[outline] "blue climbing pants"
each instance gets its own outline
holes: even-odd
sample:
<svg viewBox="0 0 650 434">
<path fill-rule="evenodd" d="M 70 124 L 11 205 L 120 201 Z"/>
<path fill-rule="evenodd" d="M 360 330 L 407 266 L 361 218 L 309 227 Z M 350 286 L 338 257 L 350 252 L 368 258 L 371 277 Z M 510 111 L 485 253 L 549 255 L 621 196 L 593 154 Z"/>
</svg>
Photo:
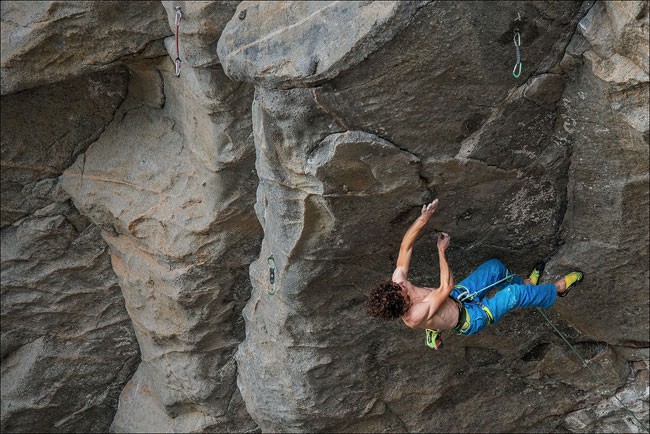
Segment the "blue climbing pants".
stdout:
<svg viewBox="0 0 650 434">
<path fill-rule="evenodd" d="M 465 291 L 470 294 L 479 292 L 474 299 L 462 302 L 466 310 L 468 317 L 464 327 L 459 330 L 454 329 L 456 333 L 466 335 L 476 334 L 490 323 L 496 323 L 507 313 L 516 308 L 536 307 L 549 308 L 554 304 L 556 297 L 556 289 L 554 284 L 542 284 L 538 285 L 524 284 L 521 277 L 513 274 L 510 278 L 484 291 L 482 289 L 512 274 L 502 262 L 496 259 L 491 259 L 481 265 L 466 278 L 456 285 L 451 294 L 452 298 L 458 300 Z M 490 299 L 484 296 L 494 288 L 498 290 Z"/>
</svg>

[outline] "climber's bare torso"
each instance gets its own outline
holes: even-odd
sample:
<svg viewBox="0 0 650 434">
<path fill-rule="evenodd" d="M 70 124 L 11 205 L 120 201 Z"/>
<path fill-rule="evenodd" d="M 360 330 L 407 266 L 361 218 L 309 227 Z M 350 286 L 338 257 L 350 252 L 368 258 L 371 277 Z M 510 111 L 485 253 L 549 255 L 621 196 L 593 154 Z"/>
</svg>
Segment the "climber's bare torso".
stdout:
<svg viewBox="0 0 650 434">
<path fill-rule="evenodd" d="M 399 284 L 402 288 L 402 293 L 406 300 L 409 307 L 407 311 L 402 315 L 402 319 L 407 326 L 411 328 L 447 330 L 455 327 L 459 318 L 459 310 L 457 302 L 448 297 L 440 304 L 436 308 L 432 308 L 436 305 L 434 298 L 441 288 L 433 288 L 417 287 L 404 278 L 404 274 L 400 269 L 396 269 L 392 277 L 392 281 Z"/>
</svg>

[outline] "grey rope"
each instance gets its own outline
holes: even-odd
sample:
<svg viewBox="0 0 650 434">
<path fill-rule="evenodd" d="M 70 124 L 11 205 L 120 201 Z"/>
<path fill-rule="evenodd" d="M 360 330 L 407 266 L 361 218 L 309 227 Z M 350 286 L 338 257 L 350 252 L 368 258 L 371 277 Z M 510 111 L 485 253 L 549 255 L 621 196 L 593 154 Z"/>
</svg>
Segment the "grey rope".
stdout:
<svg viewBox="0 0 650 434">
<path fill-rule="evenodd" d="M 550 320 L 543 311 L 543 310 L 538 307 L 537 309 L 555 331 L 564 341 L 576 355 L 581 362 L 583 366 L 587 368 L 593 377 L 605 387 L 607 392 L 613 396 L 621 405 L 632 417 L 639 425 L 644 431 L 650 432 L 650 429 L 646 427 L 626 405 L 620 400 L 616 394 L 611 392 L 604 381 L 602 379 L 584 359 L 574 347 Z"/>
<path fill-rule="evenodd" d="M 486 290 L 491 288 L 507 280 L 511 280 L 516 274 L 508 274 L 510 270 L 508 270 L 505 277 L 475 292 L 470 294 L 466 288 L 462 287 L 465 290 L 460 294 L 459 294 L 457 298 L 459 302 L 469 301 L 473 300 L 476 296 L 482 293 Z"/>
</svg>

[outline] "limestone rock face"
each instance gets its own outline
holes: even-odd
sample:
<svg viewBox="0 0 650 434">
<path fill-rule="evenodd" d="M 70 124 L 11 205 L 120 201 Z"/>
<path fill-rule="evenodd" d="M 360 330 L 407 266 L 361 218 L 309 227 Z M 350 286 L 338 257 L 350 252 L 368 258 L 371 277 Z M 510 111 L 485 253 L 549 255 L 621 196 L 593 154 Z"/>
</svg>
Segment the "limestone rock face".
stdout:
<svg viewBox="0 0 650 434">
<path fill-rule="evenodd" d="M 229 1 L 61 2 L 2 2 L 2 219 L 2 431 L 149 432 L 642 432 L 648 419 L 649 310 L 648 119 L 648 2 L 635 2 Z M 541 258 L 547 259 L 545 284 L 578 267 L 586 273 L 585 282 L 547 311 L 517 310 L 474 337 L 443 333 L 444 348 L 436 353 L 424 345 L 424 332 L 369 318 L 363 308 L 370 286 L 391 276 L 403 234 L 426 203 L 437 196 L 441 204 L 415 247 L 408 278 L 416 285 L 438 287 L 435 231 L 451 233 L 449 260 L 457 283 L 482 262 L 496 256 L 522 276 Z M 521 35 L 522 76 L 513 77 L 516 31 Z M 178 78 L 173 70 L 177 47 L 183 64 Z M 183 14 L 176 39 L 176 7 Z"/>
<path fill-rule="evenodd" d="M 124 308 L 124 301 L 103 242 L 96 227 L 83 217 L 68 203 L 56 203 L 48 210 L 41 210 L 2 231 L 2 382 L 2 430 L 9 432 L 31 432 L 45 430 L 98 432 L 106 430 L 112 421 L 119 394 L 139 362 L 139 353 L 131 323 Z"/>
<path fill-rule="evenodd" d="M 176 7 L 180 8 L 181 18 L 179 28 L 179 53 L 183 63 L 194 68 L 204 68 L 216 66 L 219 62 L 216 50 L 218 41 L 224 27 L 234 13 L 239 1 L 224 0 L 219 2 L 209 1 L 161 1 L 167 14 L 169 27 L 176 32 Z M 169 37 L 166 41 L 170 44 L 175 37 Z M 175 46 L 172 58 L 175 60 Z"/>
<path fill-rule="evenodd" d="M 103 131 L 126 95 L 128 73 L 125 69 L 91 75 L 2 97 L 2 130 L 1 134 L 2 188 L 1 274 L 2 288 L 2 404 L 1 427 L 8 432 L 69 431 L 104 432 L 112 421 L 119 394 L 139 362 L 138 347 L 105 243 L 100 236 L 99 229 L 77 211 L 60 185 L 58 177 Z"/>
<path fill-rule="evenodd" d="M 1 7 L 2 51 L 0 63 L 1 78 L 1 94 L 5 94 L 40 85 L 51 83 L 82 74 L 110 68 L 126 58 L 154 56 L 163 54 L 162 38 L 169 34 L 169 29 L 164 20 L 164 10 L 158 1 L 137 2 L 102 2 L 50 1 L 25 2 L 21 1 L 3 1 Z"/>
<path fill-rule="evenodd" d="M 333 77 L 342 71 L 363 60 L 370 53 L 389 40 L 401 29 L 407 25 L 411 17 L 427 1 L 364 1 L 344 2 L 338 1 L 274 2 L 242 1 L 238 7 L 234 18 L 228 23 L 220 40 L 218 50 L 225 72 L 234 79 L 259 82 L 266 86 L 287 87 L 311 85 Z"/>
<path fill-rule="evenodd" d="M 233 429 L 252 423 L 247 415 L 237 421 L 236 368 L 232 356 L 243 334 L 243 323 L 236 319 L 247 297 L 247 266 L 256 250 L 259 227 L 253 213 L 254 179 L 250 118 L 245 114 L 251 104 L 250 89 L 231 83 L 219 71 L 185 69 L 181 78 L 175 78 L 172 64 L 166 59 L 152 66 L 133 65 L 129 97 L 99 140 L 63 174 L 62 184 L 80 210 L 104 229 L 103 236 L 111 247 L 113 266 L 124 292 L 127 309 L 134 323 L 143 361 L 130 385 L 123 393 L 113 429 L 119 431 L 160 430 L 184 431 Z M 154 418 L 155 426 L 139 418 L 140 411 L 167 416 Z M 218 92 L 224 100 L 219 102 L 207 97 L 205 92 Z"/>
<path fill-rule="evenodd" d="M 99 137 L 126 95 L 128 82 L 128 70 L 122 69 L 107 73 L 99 73 L 58 83 L 52 86 L 42 87 L 3 97 L 2 114 L 3 123 L 2 136 L 2 159 L 3 165 L 1 174 L 3 199 L 0 211 L 1 224 L 3 228 L 49 204 L 48 195 L 56 184 L 56 178 L 94 141 Z"/>
<path fill-rule="evenodd" d="M 648 222 L 648 101 L 649 97 L 648 70 L 648 5 L 642 2 L 597 3 L 580 23 L 572 45 L 581 47 L 584 66 L 567 69 L 569 80 L 561 102 L 560 116 L 564 135 L 572 144 L 574 158 L 569 173 L 569 193 L 572 199 L 564 220 L 565 242 L 548 270 L 556 272 L 572 263 L 582 263 L 585 272 L 590 276 L 586 281 L 595 296 L 569 300 L 557 308 L 588 336 L 621 345 L 647 342 L 647 330 L 637 325 L 649 323 L 648 292 L 642 289 L 650 277 L 647 263 L 649 243 L 648 228 L 643 222 Z M 632 45 L 623 35 L 647 42 Z M 608 321 L 601 320 L 603 310 L 607 312 Z M 612 75 L 603 73 L 608 67 Z M 575 64 L 568 60 L 565 65 Z"/>
<path fill-rule="evenodd" d="M 589 429 L 600 425 L 573 410 L 595 400 L 611 400 L 618 386 L 646 401 L 627 362 L 647 358 L 646 326 L 647 296 L 647 279 L 623 278 L 626 288 L 615 293 L 599 283 L 590 283 L 593 295 L 562 300 L 550 318 L 602 372 L 611 387 L 600 387 L 538 313 L 518 311 L 476 337 L 448 337 L 449 349 L 433 354 L 421 344 L 424 335 L 367 319 L 363 312 L 364 295 L 374 281 L 389 278 L 402 235 L 425 201 L 438 197 L 442 203 L 430 227 L 452 233 L 450 259 L 457 281 L 489 257 L 498 257 L 523 275 L 538 258 L 550 258 L 548 281 L 582 264 L 591 281 L 610 282 L 647 259 L 647 165 L 647 123 L 634 108 L 646 103 L 644 74 L 616 57 L 615 52 L 643 66 L 647 8 L 644 4 L 504 3 L 413 3 L 409 20 L 365 20 L 360 2 L 355 27 L 368 29 L 368 37 L 344 30 L 323 15 L 311 13 L 344 7 L 334 1 L 299 10 L 291 3 L 244 2 L 226 28 L 217 49 L 227 75 L 257 85 L 253 114 L 259 182 L 256 209 L 265 234 L 261 255 L 250 269 L 254 292 L 244 312 L 247 334 L 237 353 L 239 385 L 249 412 L 264 431 L 467 431 L 479 426 L 486 431 Z M 582 138 L 566 122 L 589 123 L 617 107 L 602 105 L 609 98 L 619 101 L 620 113 L 607 115 L 607 122 L 621 124 L 614 116 L 627 117 L 623 125 L 608 127 L 614 136 L 580 153 Z M 418 243 L 410 274 L 415 284 L 437 285 L 436 261 L 425 252 L 436 252 L 433 230 Z M 575 30 L 591 21 L 634 36 L 628 48 L 618 45 L 618 36 L 591 42 Z M 588 86 L 588 75 L 637 86 L 629 101 L 620 104 L 625 87 Z M 514 29 L 520 31 L 524 71 L 519 81 L 512 78 Z M 623 197 L 614 209 L 597 218 L 590 203 L 608 200 L 610 191 Z M 571 111 L 570 101 L 584 89 L 598 109 Z M 634 152 L 609 163 L 607 150 L 612 141 Z M 590 61 L 589 46 L 604 59 L 597 75 L 581 65 Z M 622 425 L 612 421 L 623 414 L 609 404 L 612 424 L 623 430 L 639 430 L 629 417 Z M 358 41 L 371 40 L 381 21 L 389 38 L 377 46 Z M 357 59 L 340 67 L 314 61 L 314 56 Z M 615 227 L 618 233 L 607 237 L 612 254 L 601 256 L 603 234 Z M 603 178 L 588 168 L 612 166 L 612 179 Z M 575 179 L 582 176 L 602 188 L 587 187 Z M 571 417 L 549 420 L 546 415 L 571 413 Z M 638 225 L 625 236 L 627 218 Z M 640 417 L 647 414 L 647 404 L 637 407 Z M 601 320 L 611 308 L 616 319 Z M 586 187 L 594 193 L 577 198 Z M 328 38 L 342 42 L 330 48 Z M 521 395 L 528 405 L 522 411 Z"/>
</svg>

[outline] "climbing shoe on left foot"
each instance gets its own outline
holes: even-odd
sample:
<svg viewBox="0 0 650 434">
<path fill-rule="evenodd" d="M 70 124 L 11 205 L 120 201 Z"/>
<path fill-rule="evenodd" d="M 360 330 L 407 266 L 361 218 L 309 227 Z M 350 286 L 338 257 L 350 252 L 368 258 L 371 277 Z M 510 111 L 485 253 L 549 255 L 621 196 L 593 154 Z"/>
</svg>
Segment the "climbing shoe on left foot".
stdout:
<svg viewBox="0 0 650 434">
<path fill-rule="evenodd" d="M 534 265 L 533 269 L 528 277 L 533 285 L 537 285 L 545 267 L 545 262 L 543 261 L 539 261 Z"/>
<path fill-rule="evenodd" d="M 580 271 L 575 271 L 568 274 L 564 277 L 566 289 L 562 292 L 557 295 L 561 297 L 566 297 L 572 288 L 578 285 L 582 281 L 584 277 L 584 273 Z"/>
</svg>

